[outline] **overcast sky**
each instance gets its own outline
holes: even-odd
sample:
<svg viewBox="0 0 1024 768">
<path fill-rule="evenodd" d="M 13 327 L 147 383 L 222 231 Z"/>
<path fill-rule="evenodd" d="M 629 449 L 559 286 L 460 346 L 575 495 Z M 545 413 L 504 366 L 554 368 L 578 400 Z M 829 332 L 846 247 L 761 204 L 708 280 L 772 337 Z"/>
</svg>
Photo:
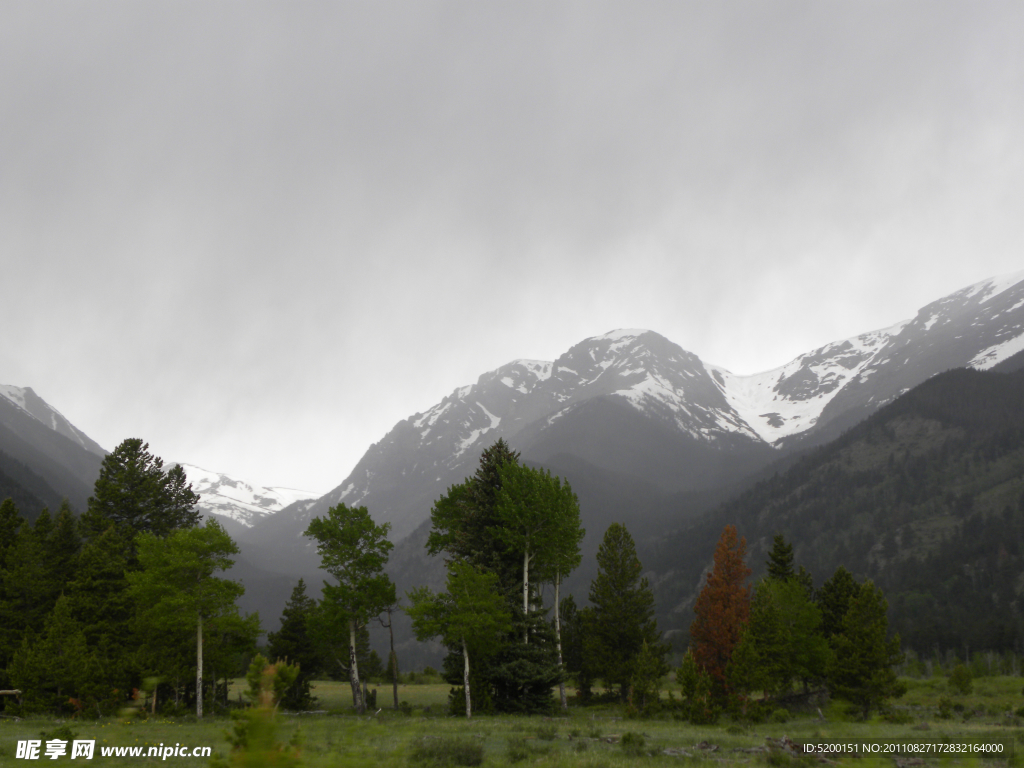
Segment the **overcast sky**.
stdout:
<svg viewBox="0 0 1024 768">
<path fill-rule="evenodd" d="M 0 383 L 29 386 L 108 450 L 127 437 L 144 437 L 158 455 L 257 482 L 326 492 L 344 479 L 367 448 L 399 421 L 514 358 L 552 359 L 580 340 L 619 327 L 652 328 L 705 359 L 743 374 L 773 368 L 823 343 L 896 323 L 930 301 L 989 276 L 1024 269 L 1024 8 L 1021 2 L 566 2 L 47 2 L 0 3 L 0 254 L 4 337 L 0 349 Z"/>
</svg>

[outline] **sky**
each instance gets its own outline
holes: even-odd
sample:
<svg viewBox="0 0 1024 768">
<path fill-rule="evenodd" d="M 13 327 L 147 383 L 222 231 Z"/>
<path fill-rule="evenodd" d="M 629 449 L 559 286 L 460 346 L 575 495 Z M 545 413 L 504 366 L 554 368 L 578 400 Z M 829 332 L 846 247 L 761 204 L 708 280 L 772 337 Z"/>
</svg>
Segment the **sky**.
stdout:
<svg viewBox="0 0 1024 768">
<path fill-rule="evenodd" d="M 368 447 L 397 423 L 513 358 L 552 359 L 588 336 L 623 327 L 653 329 L 704 359 L 741 374 L 771 369 L 823 344 L 897 323 L 930 301 L 994 275 L 1024 268 L 1024 4 L 1013 1 L 586 2 L 276 2 L 9 0 L 0 9 L 0 383 L 28 386 L 108 450 L 127 437 L 143 437 L 157 455 L 259 483 L 325 493 L 342 482 Z"/>
</svg>

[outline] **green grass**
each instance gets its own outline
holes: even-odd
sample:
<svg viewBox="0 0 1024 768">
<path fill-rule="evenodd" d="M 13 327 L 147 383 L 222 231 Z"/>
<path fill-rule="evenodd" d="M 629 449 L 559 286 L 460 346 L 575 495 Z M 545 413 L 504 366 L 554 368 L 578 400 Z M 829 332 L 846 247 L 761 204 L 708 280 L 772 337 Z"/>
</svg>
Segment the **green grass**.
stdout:
<svg viewBox="0 0 1024 768">
<path fill-rule="evenodd" d="M 346 766 L 412 767 L 439 764 L 434 756 L 450 752 L 445 743 L 480 745 L 485 766 L 518 766 L 614 768 L 643 764 L 700 766 L 749 765 L 810 766 L 777 753 L 738 751 L 764 747 L 766 738 L 788 737 L 798 742 L 819 739 L 847 740 L 912 738 L 934 740 L 993 733 L 1016 739 L 1022 732 L 1019 722 L 1005 717 L 1004 710 L 1024 705 L 1021 678 L 976 678 L 972 695 L 953 699 L 978 712 L 965 719 L 959 713 L 948 721 L 936 718 L 940 699 L 949 695 L 944 678 L 908 680 L 909 692 L 894 708 L 911 716 L 907 724 L 891 724 L 878 715 L 864 723 L 847 716 L 844 705 L 834 701 L 825 708 L 826 722 L 813 715 L 794 713 L 790 722 L 741 725 L 724 716 L 716 726 L 694 726 L 665 717 L 649 720 L 624 720 L 622 707 L 571 708 L 564 717 L 477 716 L 471 719 L 446 717 L 448 685 L 408 685 L 400 687 L 400 697 L 414 706 L 410 715 L 391 710 L 391 686 L 378 687 L 379 715 L 355 717 L 347 683 L 321 682 L 314 689 L 328 715 L 277 715 L 283 741 L 299 729 L 306 768 L 340 768 Z M 227 753 L 230 719 L 218 716 L 200 722 L 159 718 L 143 721 L 116 719 L 68 723 L 80 738 L 96 739 L 98 747 L 181 743 L 213 747 L 215 752 Z M 0 720 L 0 766 L 29 765 L 14 759 L 18 739 L 40 739 L 40 732 L 60 727 L 58 720 L 42 719 Z M 207 766 L 206 758 L 102 758 L 98 752 L 91 764 Z M 661 755 L 664 749 L 687 750 L 689 758 Z M 868 760 L 842 762 L 862 768 L 874 763 Z M 696 748 L 702 742 L 718 746 L 717 752 Z M 1007 764 L 1003 761 L 973 761 L 978 766 Z M 623 738 L 633 743 L 632 754 L 622 747 Z M 940 762 L 953 768 L 964 761 Z M 893 766 L 892 759 L 876 764 Z M 1024 754 L 1024 740 L 1016 744 Z"/>
</svg>

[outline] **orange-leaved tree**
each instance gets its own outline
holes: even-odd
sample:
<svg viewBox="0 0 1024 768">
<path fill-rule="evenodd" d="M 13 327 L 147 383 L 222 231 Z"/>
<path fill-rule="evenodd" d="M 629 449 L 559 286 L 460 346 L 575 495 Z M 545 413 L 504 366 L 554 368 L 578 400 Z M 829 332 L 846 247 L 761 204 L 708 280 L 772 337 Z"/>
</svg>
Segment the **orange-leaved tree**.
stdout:
<svg viewBox="0 0 1024 768">
<path fill-rule="evenodd" d="M 714 565 L 698 597 L 694 608 L 696 617 L 690 629 L 691 644 L 690 649 L 697 664 L 708 672 L 720 693 L 726 693 L 726 668 L 749 616 L 751 588 L 747 582 L 752 570 L 745 565 L 746 541 L 739 538 L 735 526 L 727 525 L 721 535 L 714 554 Z"/>
</svg>

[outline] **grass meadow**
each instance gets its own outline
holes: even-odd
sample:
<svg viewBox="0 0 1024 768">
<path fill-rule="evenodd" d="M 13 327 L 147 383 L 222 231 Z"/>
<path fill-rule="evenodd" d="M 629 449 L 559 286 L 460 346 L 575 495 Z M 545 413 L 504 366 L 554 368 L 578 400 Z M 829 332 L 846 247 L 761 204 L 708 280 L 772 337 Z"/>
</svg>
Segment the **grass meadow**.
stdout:
<svg viewBox="0 0 1024 768">
<path fill-rule="evenodd" d="M 353 766 L 407 766 L 472 765 L 482 755 L 482 765 L 605 767 L 644 765 L 728 765 L 813 766 L 824 762 L 772 747 L 776 740 L 857 742 L 863 740 L 965 741 L 997 737 L 1012 744 L 1024 756 L 1024 698 L 1022 677 L 976 678 L 972 694 L 952 695 L 944 678 L 907 679 L 909 692 L 892 706 L 889 715 L 860 723 L 839 701 L 828 704 L 820 714 L 775 712 L 767 723 L 744 724 L 723 716 L 716 725 L 696 726 L 674 720 L 668 713 L 646 720 L 626 720 L 619 705 L 573 707 L 555 717 L 477 716 L 469 720 L 447 716 L 447 684 L 401 685 L 400 700 L 407 703 L 406 712 L 392 710 L 391 686 L 378 686 L 379 712 L 358 718 L 352 711 L 348 683 L 322 682 L 314 690 L 324 712 L 313 714 L 278 713 L 281 739 L 287 741 L 298 729 L 303 764 L 309 768 Z M 33 765 L 16 757 L 17 740 L 38 739 L 57 728 L 69 727 L 78 739 L 96 739 L 96 755 L 87 765 L 140 765 L 207 766 L 208 758 L 178 757 L 101 757 L 100 746 L 209 745 L 215 753 L 228 754 L 231 718 L 213 715 L 197 723 L 193 717 L 116 718 L 104 720 L 0 719 L 0 766 Z M 950 757 L 915 759 L 843 758 L 837 762 L 854 766 L 973 765 L 1024 765 L 1022 757 L 991 759 Z M 45 765 L 79 764 L 65 756 Z"/>
</svg>

